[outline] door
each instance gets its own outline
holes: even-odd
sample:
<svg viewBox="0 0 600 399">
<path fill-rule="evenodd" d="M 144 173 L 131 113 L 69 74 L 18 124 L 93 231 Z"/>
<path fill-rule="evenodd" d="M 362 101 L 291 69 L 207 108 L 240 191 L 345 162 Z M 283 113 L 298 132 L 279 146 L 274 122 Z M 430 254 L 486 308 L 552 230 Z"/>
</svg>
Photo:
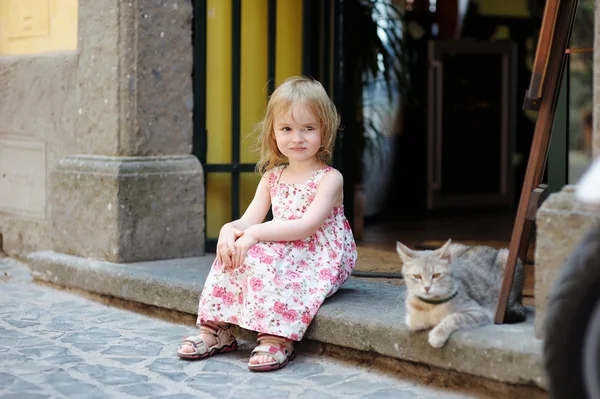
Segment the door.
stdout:
<svg viewBox="0 0 600 399">
<path fill-rule="evenodd" d="M 431 41 L 429 45 L 427 167 L 428 171 L 427 206 L 429 210 L 443 208 L 497 206 L 508 206 L 512 204 L 513 176 L 511 162 L 516 109 L 515 92 L 516 61 L 514 44 L 506 42 L 491 43 L 468 40 Z"/>
</svg>

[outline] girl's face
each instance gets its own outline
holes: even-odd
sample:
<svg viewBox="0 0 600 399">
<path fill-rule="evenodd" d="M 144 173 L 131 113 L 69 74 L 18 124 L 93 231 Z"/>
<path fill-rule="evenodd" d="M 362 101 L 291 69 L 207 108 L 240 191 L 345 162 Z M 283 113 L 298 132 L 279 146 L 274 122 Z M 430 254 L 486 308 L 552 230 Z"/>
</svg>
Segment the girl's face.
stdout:
<svg viewBox="0 0 600 399">
<path fill-rule="evenodd" d="M 305 106 L 300 104 L 292 107 L 288 113 L 282 114 L 275 118 L 274 129 L 277 145 L 280 152 L 287 157 L 290 161 L 304 161 L 315 157 L 319 150 L 321 145 L 321 130 L 318 118 Z"/>
</svg>

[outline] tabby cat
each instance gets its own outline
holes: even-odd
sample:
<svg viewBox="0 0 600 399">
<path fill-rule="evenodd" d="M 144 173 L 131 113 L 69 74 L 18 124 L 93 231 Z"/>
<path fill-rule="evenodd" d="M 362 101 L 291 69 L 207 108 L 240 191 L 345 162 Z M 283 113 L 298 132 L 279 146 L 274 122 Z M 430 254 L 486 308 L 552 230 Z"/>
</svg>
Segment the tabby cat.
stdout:
<svg viewBox="0 0 600 399">
<path fill-rule="evenodd" d="M 438 348 L 444 345 L 452 333 L 460 329 L 489 324 L 493 321 L 508 255 L 508 249 L 496 249 L 485 246 L 470 246 L 454 243 L 450 239 L 438 250 L 412 250 L 398 241 L 396 249 L 403 262 L 402 272 L 407 287 L 406 310 L 406 323 L 410 330 L 420 330 L 432 328 L 428 336 L 428 341 L 432 347 Z M 524 272 L 522 262 L 518 261 L 509 298 L 505 322 L 512 323 L 524 321 L 526 317 L 526 310 L 522 303 L 522 294 L 524 279 Z"/>
</svg>

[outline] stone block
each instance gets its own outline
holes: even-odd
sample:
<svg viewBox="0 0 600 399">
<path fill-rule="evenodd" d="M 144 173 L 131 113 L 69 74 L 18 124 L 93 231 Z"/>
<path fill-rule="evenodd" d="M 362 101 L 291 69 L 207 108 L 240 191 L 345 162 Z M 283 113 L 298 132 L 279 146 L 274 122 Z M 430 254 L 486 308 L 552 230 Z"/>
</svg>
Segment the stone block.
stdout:
<svg viewBox="0 0 600 399">
<path fill-rule="evenodd" d="M 82 155 L 67 157 L 60 161 L 51 175 L 50 205 L 51 223 L 50 233 L 52 237 L 54 250 L 66 254 L 120 263 L 190 257 L 204 254 L 204 185 L 202 168 L 196 157 L 188 155 L 179 156 L 120 157 Z"/>
<path fill-rule="evenodd" d="M 536 309 L 535 324 L 535 333 L 537 338 L 544 339 L 543 329 L 548 299 L 551 293 L 557 278 L 567 259 L 570 254 L 591 227 L 600 222 L 600 210 L 585 206 L 575 199 L 573 186 L 565 186 L 562 191 L 550 195 L 538 211 L 536 218 L 537 232 L 535 254 L 535 305 Z"/>
</svg>

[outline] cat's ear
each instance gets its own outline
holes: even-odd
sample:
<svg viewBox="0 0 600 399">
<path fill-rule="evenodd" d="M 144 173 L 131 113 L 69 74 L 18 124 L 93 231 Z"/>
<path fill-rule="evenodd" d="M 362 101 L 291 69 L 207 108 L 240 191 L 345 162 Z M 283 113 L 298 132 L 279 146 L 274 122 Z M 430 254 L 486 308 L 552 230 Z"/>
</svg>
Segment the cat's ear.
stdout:
<svg viewBox="0 0 600 399">
<path fill-rule="evenodd" d="M 448 240 L 442 247 L 437 250 L 436 251 L 441 260 L 442 259 L 449 261 L 451 260 L 451 252 L 450 247 L 452 243 L 451 239 L 448 239 Z"/>
<path fill-rule="evenodd" d="M 415 256 L 415 252 L 400 242 L 398 241 L 396 244 L 396 248 L 397 252 L 402 260 L 403 260 L 416 257 Z"/>
</svg>

